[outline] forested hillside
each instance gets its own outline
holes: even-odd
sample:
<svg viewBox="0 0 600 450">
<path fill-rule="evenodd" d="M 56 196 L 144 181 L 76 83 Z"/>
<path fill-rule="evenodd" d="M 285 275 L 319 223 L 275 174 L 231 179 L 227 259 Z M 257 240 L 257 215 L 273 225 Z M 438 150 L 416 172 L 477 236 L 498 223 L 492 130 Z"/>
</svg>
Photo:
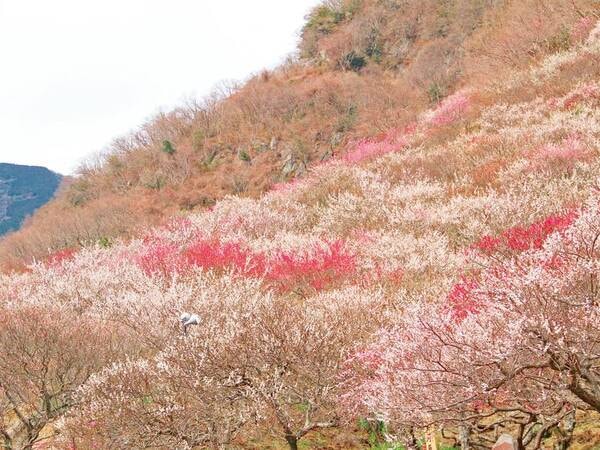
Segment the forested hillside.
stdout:
<svg viewBox="0 0 600 450">
<path fill-rule="evenodd" d="M 297 57 L 275 71 L 261 74 L 230 92 L 157 118 L 133 135 L 116 141 L 107 159 L 89 167 L 23 230 L 2 243 L 3 264 L 20 270 L 0 274 L 0 442 L 7 448 L 25 449 L 43 445 L 68 449 L 417 449 L 434 443 L 445 449 L 490 449 L 501 435 L 508 435 L 516 449 L 593 450 L 600 443 L 600 4 L 592 0 L 453 1 L 327 1 L 308 17 Z M 36 255 L 45 255 L 34 264 L 22 265 Z"/>
<path fill-rule="evenodd" d="M 409 125 L 417 115 L 461 87 L 500 80 L 548 55 L 568 49 L 582 38 L 573 29 L 579 21 L 598 10 L 594 0 L 522 1 L 474 0 L 443 1 L 373 0 L 336 0 L 323 3 L 307 19 L 297 55 L 275 70 L 262 72 L 241 85 L 223 87 L 211 96 L 191 102 L 168 113 L 160 114 L 129 135 L 116 139 L 105 156 L 83 165 L 76 180 L 23 230 L 0 245 L 0 263 L 6 268 L 17 268 L 50 252 L 133 235 L 140 226 L 159 223 L 170 215 L 205 209 L 227 194 L 254 198 L 277 184 L 304 175 L 310 166 L 346 152 L 353 140 L 382 135 L 390 128 Z"/>
<path fill-rule="evenodd" d="M 0 163 L 0 236 L 10 231 L 18 230 L 26 217 L 31 215 L 39 208 L 52 199 L 61 181 L 61 177 L 45 168 L 16 165 L 12 164 Z"/>
</svg>

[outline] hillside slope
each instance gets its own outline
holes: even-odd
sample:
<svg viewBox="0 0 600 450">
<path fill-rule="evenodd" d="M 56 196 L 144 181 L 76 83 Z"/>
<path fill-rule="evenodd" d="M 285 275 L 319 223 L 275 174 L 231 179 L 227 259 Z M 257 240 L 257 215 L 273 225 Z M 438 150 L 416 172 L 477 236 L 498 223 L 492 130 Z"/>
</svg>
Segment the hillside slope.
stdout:
<svg viewBox="0 0 600 450">
<path fill-rule="evenodd" d="M 61 182 L 61 176 L 42 167 L 37 167 L 0 163 L 0 236 L 9 232 L 18 230 L 26 217 L 32 215 L 39 208 L 52 199 Z"/>
<path fill-rule="evenodd" d="M 373 135 L 349 143 L 342 151 L 308 168 L 304 175 L 254 197 L 228 195 L 209 208 L 173 216 L 161 226 L 149 226 L 137 235 L 60 251 L 20 273 L 0 274 L 0 437 L 6 447 L 26 448 L 44 437 L 60 448 L 255 449 L 414 449 L 434 436 L 447 447 L 489 449 L 503 432 L 512 435 L 521 449 L 592 449 L 600 445 L 600 284 L 600 18 L 597 10 L 585 10 L 576 2 L 516 2 L 471 2 L 496 6 L 495 19 L 522 9 L 526 17 L 571 11 L 573 21 L 544 53 L 480 81 L 479 75 L 430 106 L 407 111 L 407 117 Z M 517 43 L 552 23 L 552 15 L 538 27 L 530 26 Z M 494 27 L 481 30 L 484 37 L 499 32 Z M 338 16 L 326 16 L 326 23 L 342 23 Z M 408 2 L 373 2 L 377 5 L 400 5 Z"/>
<path fill-rule="evenodd" d="M 159 115 L 129 135 L 115 140 L 105 157 L 85 164 L 76 180 L 49 205 L 39 211 L 27 227 L 0 245 L 0 266 L 17 269 L 35 258 L 44 258 L 51 252 L 135 235 L 140 226 L 159 223 L 174 214 L 207 208 L 228 194 L 255 197 L 282 182 L 304 175 L 310 166 L 345 152 L 353 141 L 366 137 L 375 137 L 393 127 L 409 125 L 416 116 L 461 86 L 481 84 L 506 76 L 516 68 L 524 68 L 551 53 L 567 49 L 581 38 L 572 28 L 583 18 L 599 8 L 594 0 L 520 1 L 464 0 L 456 1 L 334 0 L 317 7 L 307 19 L 297 55 L 277 69 L 254 76 L 244 84 L 226 87 L 206 98 Z"/>
</svg>

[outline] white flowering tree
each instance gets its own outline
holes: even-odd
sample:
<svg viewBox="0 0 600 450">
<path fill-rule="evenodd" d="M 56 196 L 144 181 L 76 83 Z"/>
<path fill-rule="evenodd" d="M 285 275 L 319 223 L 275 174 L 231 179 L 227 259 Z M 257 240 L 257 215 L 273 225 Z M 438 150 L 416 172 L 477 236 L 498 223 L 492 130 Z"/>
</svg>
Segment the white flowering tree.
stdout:
<svg viewBox="0 0 600 450">
<path fill-rule="evenodd" d="M 244 303 L 237 300 L 248 286 L 247 282 L 233 281 L 229 292 L 193 305 L 194 310 L 201 310 L 199 325 L 174 337 L 163 350 L 153 356 L 115 364 L 96 375 L 82 388 L 79 413 L 67 426 L 83 443 L 122 448 L 135 443 L 168 448 L 189 448 L 200 445 L 216 448 L 230 445 L 242 430 L 246 436 L 256 434 L 255 429 L 276 431 L 295 450 L 302 438 L 313 431 L 340 426 L 337 396 L 338 374 L 355 341 L 363 339 L 380 321 L 377 311 L 381 301 L 380 295 L 367 294 L 355 289 L 329 293 L 304 301 L 299 301 L 267 294 L 246 295 Z"/>
</svg>

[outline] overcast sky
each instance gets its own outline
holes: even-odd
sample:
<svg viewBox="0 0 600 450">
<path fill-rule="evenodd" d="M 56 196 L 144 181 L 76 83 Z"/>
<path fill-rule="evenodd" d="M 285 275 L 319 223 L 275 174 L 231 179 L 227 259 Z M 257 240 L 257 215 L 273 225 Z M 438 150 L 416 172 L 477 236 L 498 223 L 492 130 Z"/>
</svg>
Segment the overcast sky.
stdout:
<svg viewBox="0 0 600 450">
<path fill-rule="evenodd" d="M 100 151 L 115 138 L 133 129 L 160 109 L 167 109 L 180 103 L 187 97 L 201 97 L 223 80 L 241 80 L 265 67 L 274 67 L 294 51 L 305 16 L 318 0 L 0 0 L 0 161 L 45 166 L 64 174 L 72 173 L 86 155 Z"/>
</svg>

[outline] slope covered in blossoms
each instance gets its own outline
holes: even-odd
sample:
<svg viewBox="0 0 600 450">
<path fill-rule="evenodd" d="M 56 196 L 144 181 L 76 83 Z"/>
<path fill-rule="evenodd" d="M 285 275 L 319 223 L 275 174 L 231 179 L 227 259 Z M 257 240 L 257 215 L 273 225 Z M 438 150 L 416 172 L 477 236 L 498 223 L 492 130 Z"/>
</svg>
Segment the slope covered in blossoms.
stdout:
<svg viewBox="0 0 600 450">
<path fill-rule="evenodd" d="M 500 433 L 513 434 L 521 448 L 566 448 L 598 442 L 598 436 L 580 432 L 598 421 L 600 402 L 600 21 L 585 16 L 577 29 L 578 42 L 499 82 L 460 89 L 407 124 L 350 144 L 344 154 L 312 168 L 304 178 L 277 187 L 257 199 L 228 196 L 204 212 L 179 216 L 128 241 L 58 253 L 20 273 L 0 275 L 0 441 L 8 448 L 137 448 L 297 448 L 302 441 L 311 448 L 367 448 L 375 444 L 416 448 L 419 440 L 436 432 L 450 445 L 489 449 Z M 178 319 L 183 312 L 198 314 L 200 323 L 183 329 Z"/>
<path fill-rule="evenodd" d="M 295 53 L 280 66 L 254 75 L 243 83 L 227 83 L 205 97 L 187 101 L 172 110 L 159 113 L 127 134 L 116 138 L 99 157 L 88 160 L 78 169 L 75 177 L 63 186 L 54 200 L 36 212 L 18 232 L 0 240 L 0 270 L 19 269 L 56 251 L 136 236 L 140 228 L 156 225 L 180 211 L 198 211 L 209 207 L 228 194 L 257 198 L 276 184 L 304 176 L 309 168 L 320 162 L 345 154 L 350 160 L 385 152 L 390 140 L 347 153 L 349 142 L 387 134 L 392 129 L 405 129 L 419 115 L 457 90 L 511 77 L 511 73 L 538 63 L 546 56 L 569 50 L 587 37 L 598 15 L 597 0 L 323 0 L 308 15 Z M 467 104 L 465 96 L 457 96 L 430 118 L 435 126 L 448 126 Z M 594 87 L 583 86 L 567 103 L 594 92 Z M 559 159 L 564 153 L 560 146 L 545 149 Z"/>
</svg>

